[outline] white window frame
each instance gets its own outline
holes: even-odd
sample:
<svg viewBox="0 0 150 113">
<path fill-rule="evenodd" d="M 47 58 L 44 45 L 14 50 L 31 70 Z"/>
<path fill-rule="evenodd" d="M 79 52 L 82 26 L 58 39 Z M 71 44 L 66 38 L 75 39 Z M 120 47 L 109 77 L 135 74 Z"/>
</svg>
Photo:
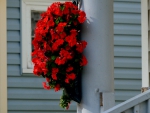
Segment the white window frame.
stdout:
<svg viewBox="0 0 150 113">
<path fill-rule="evenodd" d="M 64 0 L 58 0 L 60 1 L 52 0 L 22 0 L 22 73 L 33 73 L 33 65 L 31 61 L 31 50 L 32 52 L 31 48 L 32 44 L 31 39 L 31 11 L 33 10 L 42 11 L 46 11 L 48 6 L 54 2 L 64 2 Z M 69 1 L 71 0 L 67 0 Z"/>
</svg>

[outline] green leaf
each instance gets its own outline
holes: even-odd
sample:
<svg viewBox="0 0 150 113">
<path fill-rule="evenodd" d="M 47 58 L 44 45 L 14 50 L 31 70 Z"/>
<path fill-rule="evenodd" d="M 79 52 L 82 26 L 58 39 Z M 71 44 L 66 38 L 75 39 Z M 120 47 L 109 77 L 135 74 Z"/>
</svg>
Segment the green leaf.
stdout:
<svg viewBox="0 0 150 113">
<path fill-rule="evenodd" d="M 54 68 L 56 68 L 57 67 L 55 63 L 53 63 L 50 65 Z"/>
<path fill-rule="evenodd" d="M 60 16 L 59 18 L 59 21 L 62 22 L 63 22 L 63 20 Z"/>
<path fill-rule="evenodd" d="M 80 59 L 75 59 L 75 62 L 78 62 L 79 60 Z"/>
<path fill-rule="evenodd" d="M 58 17 L 55 21 L 55 24 L 58 25 L 59 23 L 59 19 Z"/>
<path fill-rule="evenodd" d="M 68 23 L 71 24 L 73 22 L 71 21 Z"/>
<path fill-rule="evenodd" d="M 63 11 L 65 7 L 63 4 L 61 7 L 60 5 L 60 9 Z"/>
<path fill-rule="evenodd" d="M 51 60 L 55 60 L 56 58 L 56 56 L 51 56 Z"/>
</svg>

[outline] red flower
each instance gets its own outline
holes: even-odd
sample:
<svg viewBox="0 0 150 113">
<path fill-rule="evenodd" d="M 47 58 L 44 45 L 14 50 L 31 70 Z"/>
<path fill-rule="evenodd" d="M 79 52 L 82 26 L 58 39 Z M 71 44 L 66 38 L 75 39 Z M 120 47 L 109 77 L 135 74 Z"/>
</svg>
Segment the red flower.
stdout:
<svg viewBox="0 0 150 113">
<path fill-rule="evenodd" d="M 56 64 L 61 65 L 66 63 L 64 62 L 68 62 L 66 61 L 72 59 L 71 53 L 70 53 L 67 51 L 63 49 L 62 48 L 59 54 L 60 54 L 60 57 L 57 57 L 55 61 Z"/>
<path fill-rule="evenodd" d="M 46 66 L 47 66 L 46 63 L 47 62 L 42 62 L 40 65 L 42 70 L 45 76 L 47 74 L 48 70 Z"/>
<path fill-rule="evenodd" d="M 53 27 L 55 24 L 53 20 L 52 21 L 52 17 L 48 22 L 47 24 L 49 27 Z"/>
<path fill-rule="evenodd" d="M 52 39 L 50 42 L 54 42 L 52 41 L 59 39 L 59 35 L 52 29 L 51 28 L 50 32 Z"/>
<path fill-rule="evenodd" d="M 36 75 L 40 76 L 42 74 L 42 70 L 37 64 L 33 66 L 35 67 L 34 68 L 33 73 Z"/>
<path fill-rule="evenodd" d="M 57 68 L 52 68 L 52 78 L 55 80 L 57 80 L 57 74 L 59 71 L 59 69 Z"/>
<path fill-rule="evenodd" d="M 61 57 L 65 57 L 67 59 L 72 59 L 71 53 L 64 49 L 61 49 L 60 53 L 59 53 Z"/>
<path fill-rule="evenodd" d="M 56 32 L 58 33 L 62 33 L 64 29 L 64 27 L 68 24 L 66 23 L 59 23 L 57 27 L 56 28 Z"/>
<path fill-rule="evenodd" d="M 34 32 L 36 33 L 32 42 L 34 49 L 32 53 L 32 61 L 34 65 L 34 69 L 33 70 L 34 74 L 39 76 L 41 75 L 45 77 L 46 81 L 42 83 L 44 88 L 44 89 L 49 90 L 52 86 L 56 92 L 57 91 L 61 89 L 60 88 L 70 87 L 74 86 L 74 82 L 76 78 L 76 74 L 81 71 L 82 66 L 85 66 L 87 63 L 86 57 L 82 53 L 85 48 L 86 48 L 87 42 L 85 41 L 81 41 L 79 37 L 78 39 L 78 34 L 80 30 L 78 26 L 85 21 L 86 17 L 86 13 L 78 9 L 78 7 L 71 2 L 59 3 L 61 2 L 55 2 L 50 6 L 48 7 L 46 12 L 41 14 L 41 18 L 37 23 Z M 65 108 L 68 109 L 70 104 L 70 99 L 61 99 L 64 100 L 59 105 Z"/>
<path fill-rule="evenodd" d="M 78 42 L 76 45 L 76 50 L 80 53 L 82 53 L 85 48 L 86 48 L 87 42 L 85 41 L 80 41 L 82 42 Z"/>
<path fill-rule="evenodd" d="M 65 75 L 68 76 L 66 77 L 72 80 L 74 80 L 76 77 L 77 76 L 73 73 Z"/>
<path fill-rule="evenodd" d="M 49 82 L 50 82 L 50 78 L 47 78 L 46 76 L 46 81 Z"/>
<path fill-rule="evenodd" d="M 68 83 L 69 83 L 69 80 L 74 80 L 76 77 L 77 76 L 73 73 L 69 74 L 66 74 L 66 77 L 65 82 Z"/>
<path fill-rule="evenodd" d="M 42 83 L 44 89 L 49 90 L 50 88 L 51 87 L 46 85 L 48 84 L 45 82 Z"/>
<path fill-rule="evenodd" d="M 55 61 L 56 64 L 60 65 L 65 64 L 66 60 L 66 58 L 57 57 Z"/>
<path fill-rule="evenodd" d="M 76 45 L 77 42 L 76 37 L 72 36 L 74 35 L 70 35 L 66 37 L 66 42 L 68 42 L 69 46 L 74 47 L 72 46 Z"/>
<path fill-rule="evenodd" d="M 59 91 L 60 90 L 60 86 L 61 85 L 57 84 L 54 89 L 56 90 L 54 91 Z"/>
<path fill-rule="evenodd" d="M 79 13 L 78 20 L 81 24 L 82 23 L 86 20 L 86 15 L 84 11 L 80 11 Z"/>
<path fill-rule="evenodd" d="M 58 16 L 62 16 L 63 13 L 60 8 L 60 2 L 56 2 L 54 3 L 53 3 L 49 9 L 52 13 Z"/>
<path fill-rule="evenodd" d="M 80 64 L 80 66 L 85 66 L 87 64 L 87 60 L 85 56 L 83 54 Z"/>
<path fill-rule="evenodd" d="M 64 39 L 67 35 L 65 34 L 67 33 L 63 32 L 61 33 L 60 34 L 60 38 Z"/>
<path fill-rule="evenodd" d="M 54 51 L 58 50 L 58 47 L 64 43 L 64 40 L 63 39 L 59 39 L 55 41 L 52 46 L 52 50 Z"/>
<path fill-rule="evenodd" d="M 72 65 L 71 67 L 70 65 L 66 70 L 66 72 L 71 72 L 73 69 Z"/>
<path fill-rule="evenodd" d="M 72 29 L 70 32 L 73 37 L 76 37 L 78 33 L 76 29 Z"/>
<path fill-rule="evenodd" d="M 65 83 L 69 83 L 69 79 L 67 77 L 65 80 Z"/>
</svg>

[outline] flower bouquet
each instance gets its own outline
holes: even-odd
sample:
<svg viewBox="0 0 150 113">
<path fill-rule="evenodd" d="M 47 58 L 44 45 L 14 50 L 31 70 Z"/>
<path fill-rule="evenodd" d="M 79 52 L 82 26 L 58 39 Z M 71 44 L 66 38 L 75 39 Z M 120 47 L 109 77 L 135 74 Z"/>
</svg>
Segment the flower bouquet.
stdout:
<svg viewBox="0 0 150 113">
<path fill-rule="evenodd" d="M 32 53 L 32 61 L 34 65 L 33 73 L 38 76 L 42 75 L 42 76 L 46 78 L 46 82 L 43 82 L 43 87 L 48 90 L 52 88 L 56 91 L 63 89 L 63 94 L 60 100 L 60 106 L 64 108 L 68 109 L 70 104 L 71 100 L 73 100 L 79 103 L 81 102 L 81 74 L 83 66 L 87 65 L 87 60 L 85 56 L 83 55 L 83 51 L 86 47 L 87 43 L 86 41 L 82 41 L 79 36 L 81 25 L 86 19 L 86 15 L 84 11 L 79 10 L 78 7 L 71 2 L 59 3 L 61 2 L 56 2 L 52 4 L 52 5 L 48 7 L 47 11 L 41 14 L 41 19 L 37 22 L 35 30 L 35 36 L 32 42 L 34 49 Z"/>
</svg>

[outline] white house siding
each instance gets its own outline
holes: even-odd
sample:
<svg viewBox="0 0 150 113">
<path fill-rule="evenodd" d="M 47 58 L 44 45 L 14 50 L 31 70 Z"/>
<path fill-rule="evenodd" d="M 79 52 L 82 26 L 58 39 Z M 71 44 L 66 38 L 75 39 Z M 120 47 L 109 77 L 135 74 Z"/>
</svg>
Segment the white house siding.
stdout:
<svg viewBox="0 0 150 113">
<path fill-rule="evenodd" d="M 140 0 L 114 0 L 114 67 L 115 87 L 115 92 L 116 104 L 117 104 L 130 98 L 140 93 L 141 85 L 141 4 Z"/>
<path fill-rule="evenodd" d="M 48 91 L 44 90 L 41 84 L 44 79 L 35 76 L 30 74 L 28 75 L 21 75 L 21 42 L 21 26 L 21 0 L 7 0 L 7 37 L 8 41 L 7 46 L 8 77 L 8 113 L 66 113 L 64 110 L 59 107 L 59 100 L 61 92 L 56 93 L 52 90 Z M 116 103 L 118 103 L 128 99 L 140 93 L 141 83 L 141 31 L 140 18 L 141 20 L 140 13 L 140 0 L 115 0 L 114 3 L 114 56 L 115 54 L 114 65 L 115 69 L 114 71 L 115 79 L 115 83 Z M 74 113 L 76 112 L 76 105 L 77 104 L 73 103 L 70 109 L 67 113 Z"/>
</svg>

